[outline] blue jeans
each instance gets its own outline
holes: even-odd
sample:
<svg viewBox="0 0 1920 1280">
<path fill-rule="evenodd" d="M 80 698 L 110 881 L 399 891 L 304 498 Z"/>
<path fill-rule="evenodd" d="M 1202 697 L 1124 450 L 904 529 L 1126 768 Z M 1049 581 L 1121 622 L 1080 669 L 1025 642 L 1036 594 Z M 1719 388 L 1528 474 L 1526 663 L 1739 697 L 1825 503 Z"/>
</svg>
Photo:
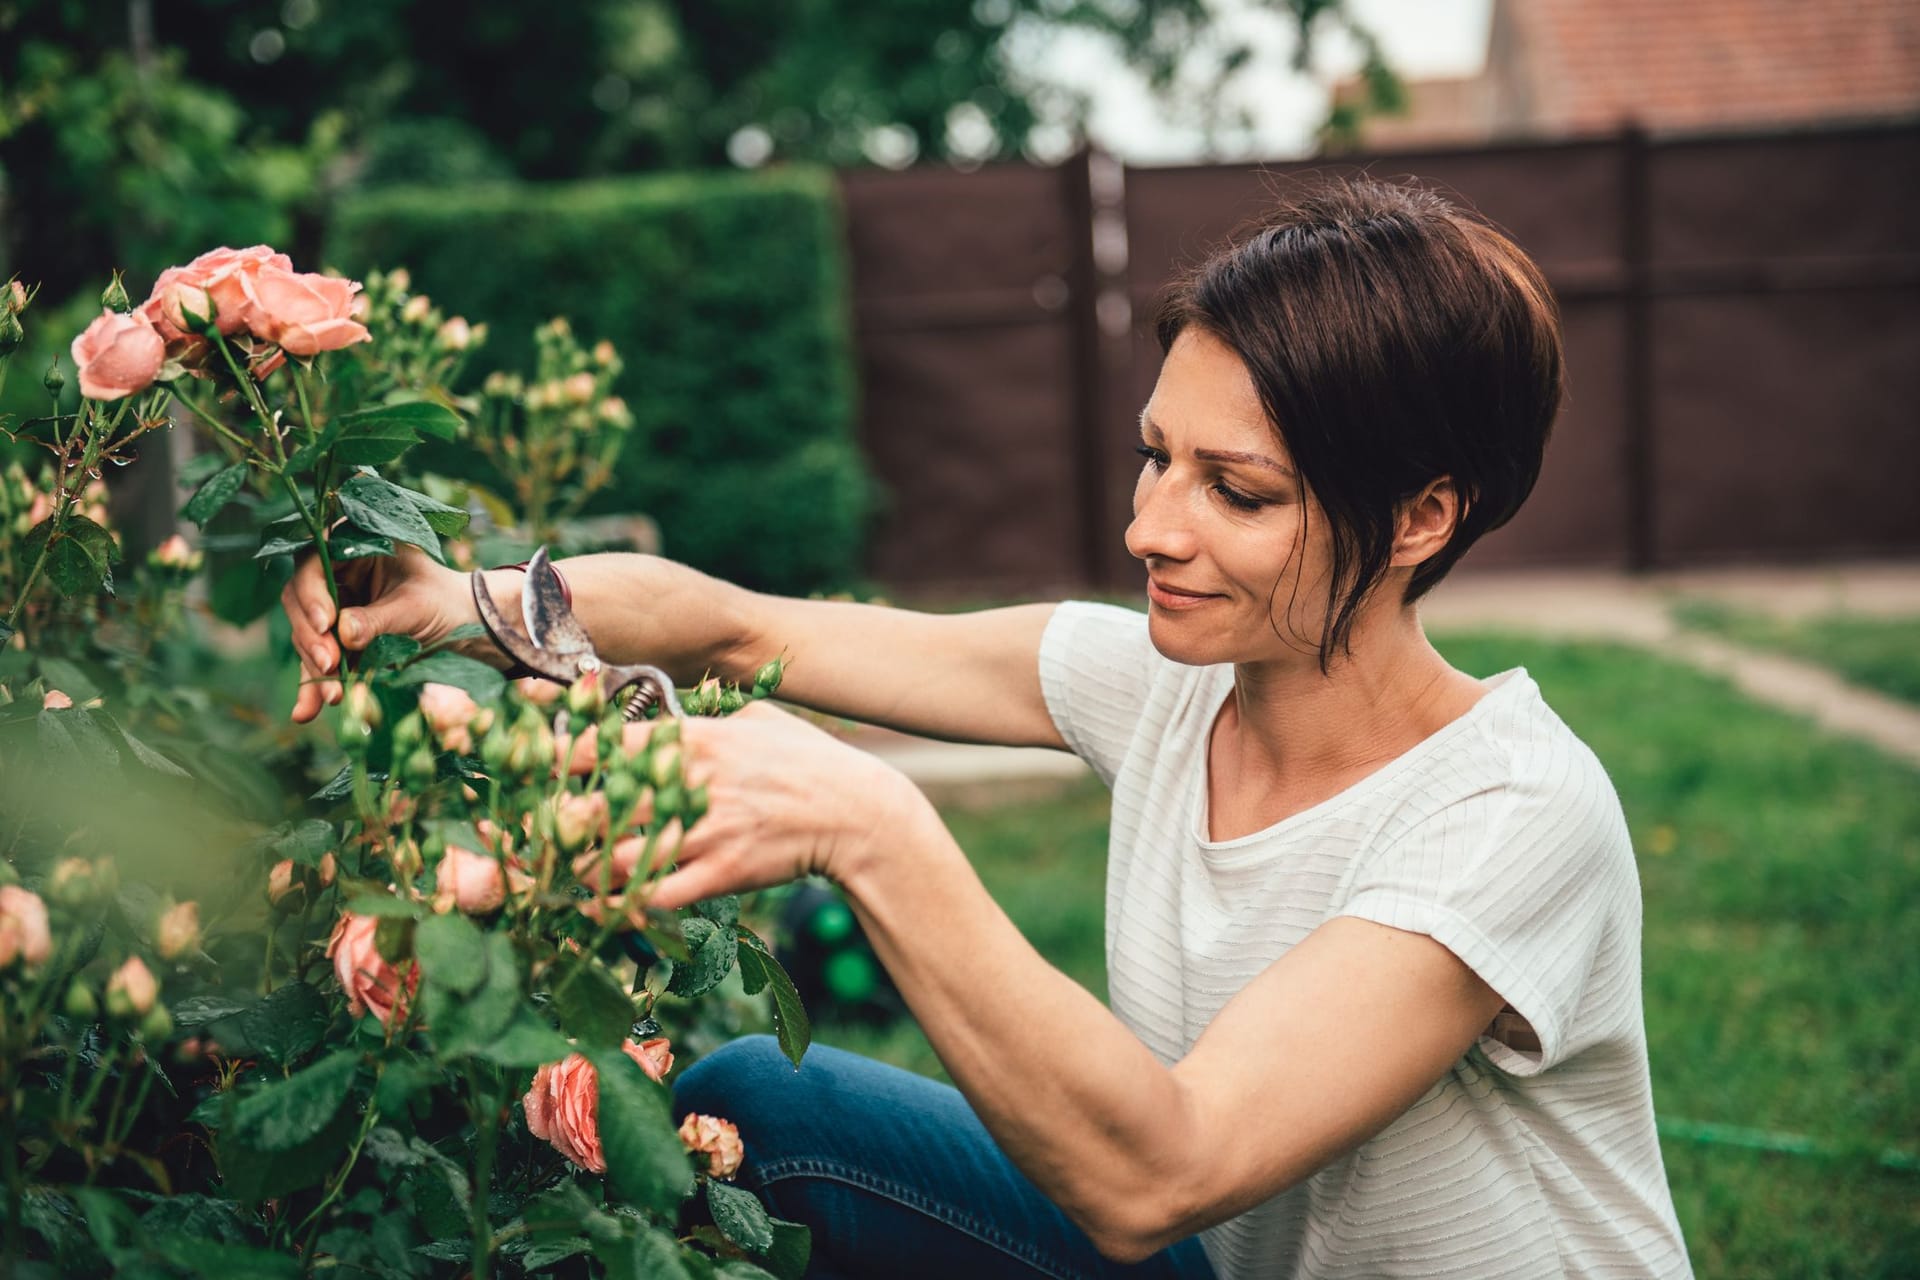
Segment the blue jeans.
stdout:
<svg viewBox="0 0 1920 1280">
<path fill-rule="evenodd" d="M 759 1193 L 776 1216 L 808 1225 L 813 1236 L 808 1276 L 844 1280 L 911 1275 L 917 1280 L 982 1280 L 989 1277 L 1046 1277 L 1050 1280 L 1212 1280 L 1213 1273 L 1195 1236 L 1132 1266 L 1103 1259 L 1086 1236 L 1010 1162 L 957 1090 L 855 1054 L 823 1046 L 810 1048 L 797 1072 L 768 1035 L 734 1041 L 681 1073 L 674 1086 L 676 1120 L 690 1111 L 720 1116 L 737 1124 L 746 1153 L 737 1181 Z"/>
</svg>

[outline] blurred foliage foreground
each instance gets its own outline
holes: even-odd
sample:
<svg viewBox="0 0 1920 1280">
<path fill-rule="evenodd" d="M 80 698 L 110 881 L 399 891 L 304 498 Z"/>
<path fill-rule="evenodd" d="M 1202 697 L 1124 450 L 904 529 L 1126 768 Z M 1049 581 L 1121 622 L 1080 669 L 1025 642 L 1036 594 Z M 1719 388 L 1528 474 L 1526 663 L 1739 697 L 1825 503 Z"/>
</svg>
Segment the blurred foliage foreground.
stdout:
<svg viewBox="0 0 1920 1280">
<path fill-rule="evenodd" d="M 204 577 L 207 606 L 236 621 L 272 610 L 295 555 L 315 554 L 332 589 L 402 555 L 456 562 L 477 543 L 564 539 L 571 516 L 608 480 L 635 424 L 610 387 L 622 361 L 609 342 L 584 343 L 562 322 L 538 326 L 532 370 L 467 388 L 485 326 L 443 312 L 398 269 L 358 281 L 308 272 L 266 246 L 213 250 L 166 272 L 137 307 L 116 275 L 62 366 L 37 379 L 41 411 L 3 426 L 29 461 L 0 473 L 0 1273 L 10 1277 L 301 1277 L 340 1269 L 397 1280 L 532 1274 L 796 1279 L 806 1265 L 809 1237 L 731 1181 L 743 1150 L 725 1116 L 671 1117 L 667 1073 L 741 1026 L 737 1000 L 767 1005 L 779 1043 L 797 1063 L 810 1035 L 794 986 L 734 897 L 654 911 L 649 891 L 709 802 L 686 778 L 677 718 L 627 727 L 591 674 L 570 688 L 507 678 L 464 652 L 477 623 L 428 648 L 405 636 L 380 636 L 350 674 L 334 731 L 278 742 L 234 687 L 247 681 L 187 627 L 186 588 Z M 204 447 L 183 514 L 203 531 L 129 558 L 103 499 L 102 476 L 168 434 L 192 430 Z M 427 439 L 507 454 L 526 489 L 487 496 L 420 466 Z M 0 379 L 41 315 L 32 287 L 0 282 Z M 705 683 L 686 703 L 690 714 L 727 714 L 778 686 L 776 658 L 744 690 Z"/>
</svg>

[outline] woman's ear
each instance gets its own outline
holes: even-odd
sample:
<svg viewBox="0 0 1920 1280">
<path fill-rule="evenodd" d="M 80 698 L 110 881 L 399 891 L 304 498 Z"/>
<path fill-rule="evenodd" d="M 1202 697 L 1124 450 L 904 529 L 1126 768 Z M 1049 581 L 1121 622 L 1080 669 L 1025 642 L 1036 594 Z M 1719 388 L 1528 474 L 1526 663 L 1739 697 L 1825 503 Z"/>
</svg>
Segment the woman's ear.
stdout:
<svg viewBox="0 0 1920 1280">
<path fill-rule="evenodd" d="M 1430 483 L 1414 497 L 1401 505 L 1398 512 L 1391 563 L 1394 567 L 1414 567 L 1430 559 L 1447 545 L 1464 514 L 1464 508 L 1451 477 L 1440 477 Z"/>
</svg>

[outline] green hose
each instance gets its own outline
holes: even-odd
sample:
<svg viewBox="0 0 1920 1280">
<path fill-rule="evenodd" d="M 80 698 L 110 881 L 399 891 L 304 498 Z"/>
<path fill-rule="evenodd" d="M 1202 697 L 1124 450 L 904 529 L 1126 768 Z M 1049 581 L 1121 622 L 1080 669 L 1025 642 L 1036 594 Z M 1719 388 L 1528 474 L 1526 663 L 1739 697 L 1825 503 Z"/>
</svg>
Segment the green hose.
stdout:
<svg viewBox="0 0 1920 1280">
<path fill-rule="evenodd" d="M 1657 1120 L 1657 1131 L 1662 1138 L 1712 1146 L 1723 1146 L 1826 1159 L 1851 1159 L 1868 1156 L 1881 1167 L 1902 1172 L 1920 1171 L 1920 1156 L 1890 1148 L 1875 1152 L 1821 1143 L 1801 1135 L 1714 1123 L 1669 1119 Z"/>
</svg>

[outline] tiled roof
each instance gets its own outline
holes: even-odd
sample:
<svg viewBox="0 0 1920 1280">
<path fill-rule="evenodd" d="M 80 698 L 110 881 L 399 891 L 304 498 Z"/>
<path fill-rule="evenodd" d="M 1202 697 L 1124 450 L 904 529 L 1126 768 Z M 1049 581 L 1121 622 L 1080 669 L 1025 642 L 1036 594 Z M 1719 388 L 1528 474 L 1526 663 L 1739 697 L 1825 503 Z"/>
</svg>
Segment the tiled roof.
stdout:
<svg viewBox="0 0 1920 1280">
<path fill-rule="evenodd" d="M 1512 74 L 1524 81 L 1522 116 L 1529 132 L 1585 132 L 1613 128 L 1631 119 L 1652 127 L 1680 128 L 1898 114 L 1920 110 L 1920 0 L 1496 0 L 1512 40 Z"/>
</svg>

